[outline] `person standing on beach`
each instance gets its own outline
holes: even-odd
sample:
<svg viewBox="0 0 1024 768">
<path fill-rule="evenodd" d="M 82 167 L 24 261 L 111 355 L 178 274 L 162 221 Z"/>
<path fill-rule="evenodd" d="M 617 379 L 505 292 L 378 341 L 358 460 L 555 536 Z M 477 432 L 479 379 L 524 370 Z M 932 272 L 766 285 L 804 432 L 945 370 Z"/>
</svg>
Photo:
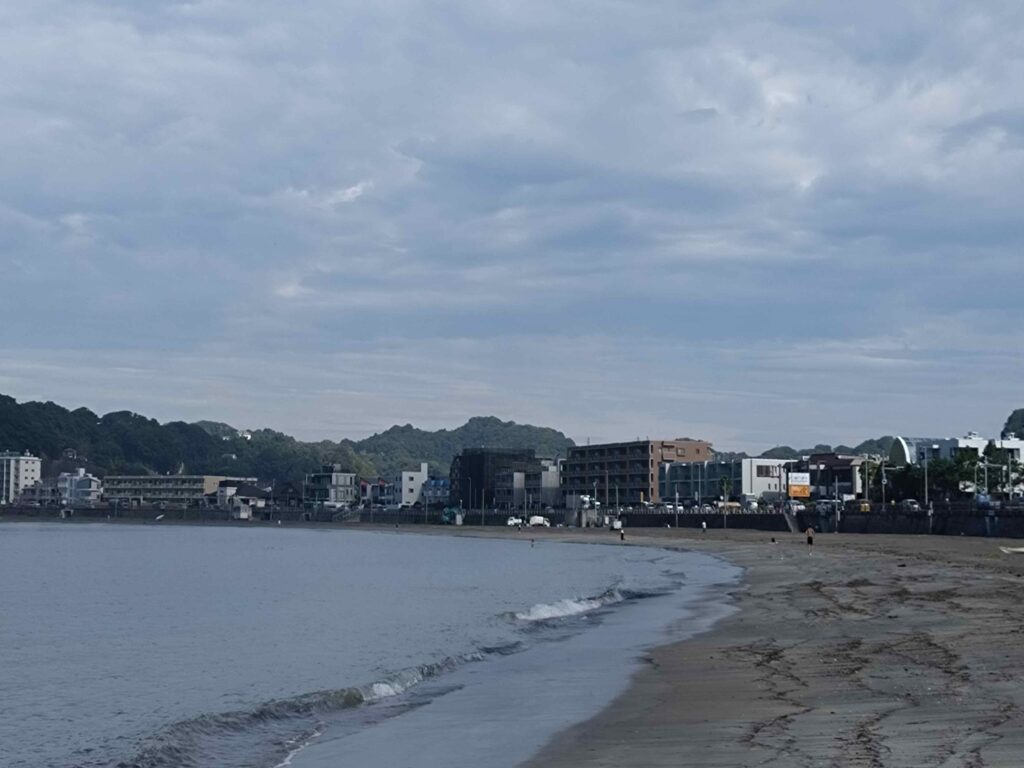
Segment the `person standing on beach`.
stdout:
<svg viewBox="0 0 1024 768">
<path fill-rule="evenodd" d="M 707 525 L 706 521 L 702 521 L 701 525 L 702 527 L 702 533 L 707 531 Z"/>
<path fill-rule="evenodd" d="M 808 527 L 806 531 L 807 543 L 809 548 L 808 553 L 810 554 L 812 550 L 815 531 L 814 531 L 813 527 Z"/>
</svg>

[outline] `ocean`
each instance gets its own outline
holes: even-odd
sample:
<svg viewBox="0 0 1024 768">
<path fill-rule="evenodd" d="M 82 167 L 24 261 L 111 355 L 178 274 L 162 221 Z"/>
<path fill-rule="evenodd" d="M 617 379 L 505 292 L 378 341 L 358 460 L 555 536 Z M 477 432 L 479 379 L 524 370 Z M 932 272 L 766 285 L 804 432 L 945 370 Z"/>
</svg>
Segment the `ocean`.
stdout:
<svg viewBox="0 0 1024 768">
<path fill-rule="evenodd" d="M 626 687 L 646 649 L 702 630 L 729 611 L 723 591 L 739 579 L 739 570 L 710 555 L 617 545 L 591 546 L 560 543 L 526 530 L 513 539 L 428 536 L 405 532 L 50 522 L 0 524 L 0 765 L 11 768 L 325 768 L 388 766 L 500 767 L 522 764 L 560 730 L 594 715 Z"/>
</svg>

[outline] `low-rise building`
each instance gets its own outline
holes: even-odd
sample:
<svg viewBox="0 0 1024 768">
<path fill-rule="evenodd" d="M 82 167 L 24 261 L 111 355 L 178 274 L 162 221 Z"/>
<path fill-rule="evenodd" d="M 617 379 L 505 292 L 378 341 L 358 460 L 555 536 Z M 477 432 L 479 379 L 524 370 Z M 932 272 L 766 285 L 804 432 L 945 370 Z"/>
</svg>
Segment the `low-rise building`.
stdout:
<svg viewBox="0 0 1024 768">
<path fill-rule="evenodd" d="M 954 460 L 958 454 L 964 451 L 971 451 L 980 456 L 984 452 L 990 441 L 971 431 L 966 436 L 958 438 L 930 438 L 897 436 L 890 447 L 889 461 L 897 466 L 915 465 L 922 464 L 927 460 L 941 459 L 946 460 Z"/>
<path fill-rule="evenodd" d="M 423 487 L 429 478 L 428 463 L 421 462 L 418 470 L 403 470 L 395 477 L 393 482 L 396 498 L 393 503 L 403 507 L 408 507 L 423 503 Z"/>
<path fill-rule="evenodd" d="M 13 504 L 21 495 L 24 490 L 36 484 L 41 478 L 41 459 L 27 452 L 20 454 L 12 452 L 0 453 L 0 504 Z"/>
<path fill-rule="evenodd" d="M 664 502 L 671 502 L 677 497 L 681 504 L 700 503 L 707 501 L 718 500 L 728 494 L 728 500 L 754 500 L 764 498 L 775 500 L 783 498 L 787 491 L 787 467 L 794 462 L 788 460 L 764 458 L 745 458 L 728 461 L 676 462 L 661 466 L 660 496 Z"/>
<path fill-rule="evenodd" d="M 305 503 L 332 508 L 345 508 L 355 505 L 359 498 L 359 485 L 355 474 L 344 470 L 343 466 L 339 464 L 328 464 L 322 466 L 321 471 L 307 475 L 304 486 Z"/>
<path fill-rule="evenodd" d="M 444 506 L 448 504 L 450 491 L 450 480 L 446 477 L 430 477 L 423 486 L 423 494 L 426 504 L 431 507 Z"/>
<path fill-rule="evenodd" d="M 103 492 L 103 485 L 100 479 L 86 472 L 84 468 L 80 468 L 74 472 L 68 473 L 62 473 L 57 477 L 56 486 L 63 505 L 74 507 L 87 507 L 94 506 L 100 502 Z"/>
<path fill-rule="evenodd" d="M 62 505 L 61 493 L 58 487 L 56 478 L 44 478 L 23 489 L 16 502 L 19 505 L 31 507 L 56 507 Z"/>
<path fill-rule="evenodd" d="M 825 453 L 813 454 L 795 463 L 792 468 L 796 471 L 808 473 L 810 481 L 810 498 L 845 500 L 864 497 L 864 477 L 863 466 L 866 459 L 861 456 L 842 455 L 831 452 Z"/>
<path fill-rule="evenodd" d="M 110 501 L 116 504 L 145 505 L 146 504 L 184 506 L 195 506 L 204 504 L 208 495 L 215 494 L 221 482 L 227 480 L 232 480 L 255 484 L 256 478 L 231 478 L 223 476 L 201 475 L 134 475 L 132 476 L 107 476 L 104 480 L 104 496 Z"/>
<path fill-rule="evenodd" d="M 250 483 L 233 480 L 224 480 L 219 484 L 216 494 L 216 504 L 218 508 L 229 511 L 233 519 L 252 520 L 254 513 L 265 508 L 270 497 L 269 491 L 258 487 Z"/>
</svg>

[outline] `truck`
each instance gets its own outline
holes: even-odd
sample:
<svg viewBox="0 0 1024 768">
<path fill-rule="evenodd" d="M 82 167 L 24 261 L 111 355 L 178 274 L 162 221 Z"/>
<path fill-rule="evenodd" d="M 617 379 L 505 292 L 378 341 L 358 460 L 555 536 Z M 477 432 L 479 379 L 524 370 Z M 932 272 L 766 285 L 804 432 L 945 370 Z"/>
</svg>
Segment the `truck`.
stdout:
<svg viewBox="0 0 1024 768">
<path fill-rule="evenodd" d="M 534 515 L 529 518 L 529 523 L 528 523 L 530 527 L 550 527 L 550 521 L 548 518 L 538 515 Z"/>
</svg>

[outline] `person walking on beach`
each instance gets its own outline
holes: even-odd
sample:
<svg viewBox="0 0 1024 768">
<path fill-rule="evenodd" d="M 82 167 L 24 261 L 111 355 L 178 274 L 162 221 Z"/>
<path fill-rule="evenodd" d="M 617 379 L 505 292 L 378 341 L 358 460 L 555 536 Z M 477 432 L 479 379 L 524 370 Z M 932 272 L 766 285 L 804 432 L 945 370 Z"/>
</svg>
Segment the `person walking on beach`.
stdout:
<svg viewBox="0 0 1024 768">
<path fill-rule="evenodd" d="M 620 529 L 620 541 L 624 541 L 625 540 L 625 536 L 624 531 L 623 529 Z"/>
<path fill-rule="evenodd" d="M 812 550 L 810 549 L 813 547 L 815 530 L 814 532 L 813 527 L 808 527 L 806 531 L 807 542 L 808 548 L 809 546 L 808 553 L 810 554 Z"/>
<path fill-rule="evenodd" d="M 706 521 L 702 521 L 701 525 L 702 527 L 702 533 L 706 532 L 707 528 L 707 524 Z"/>
</svg>

